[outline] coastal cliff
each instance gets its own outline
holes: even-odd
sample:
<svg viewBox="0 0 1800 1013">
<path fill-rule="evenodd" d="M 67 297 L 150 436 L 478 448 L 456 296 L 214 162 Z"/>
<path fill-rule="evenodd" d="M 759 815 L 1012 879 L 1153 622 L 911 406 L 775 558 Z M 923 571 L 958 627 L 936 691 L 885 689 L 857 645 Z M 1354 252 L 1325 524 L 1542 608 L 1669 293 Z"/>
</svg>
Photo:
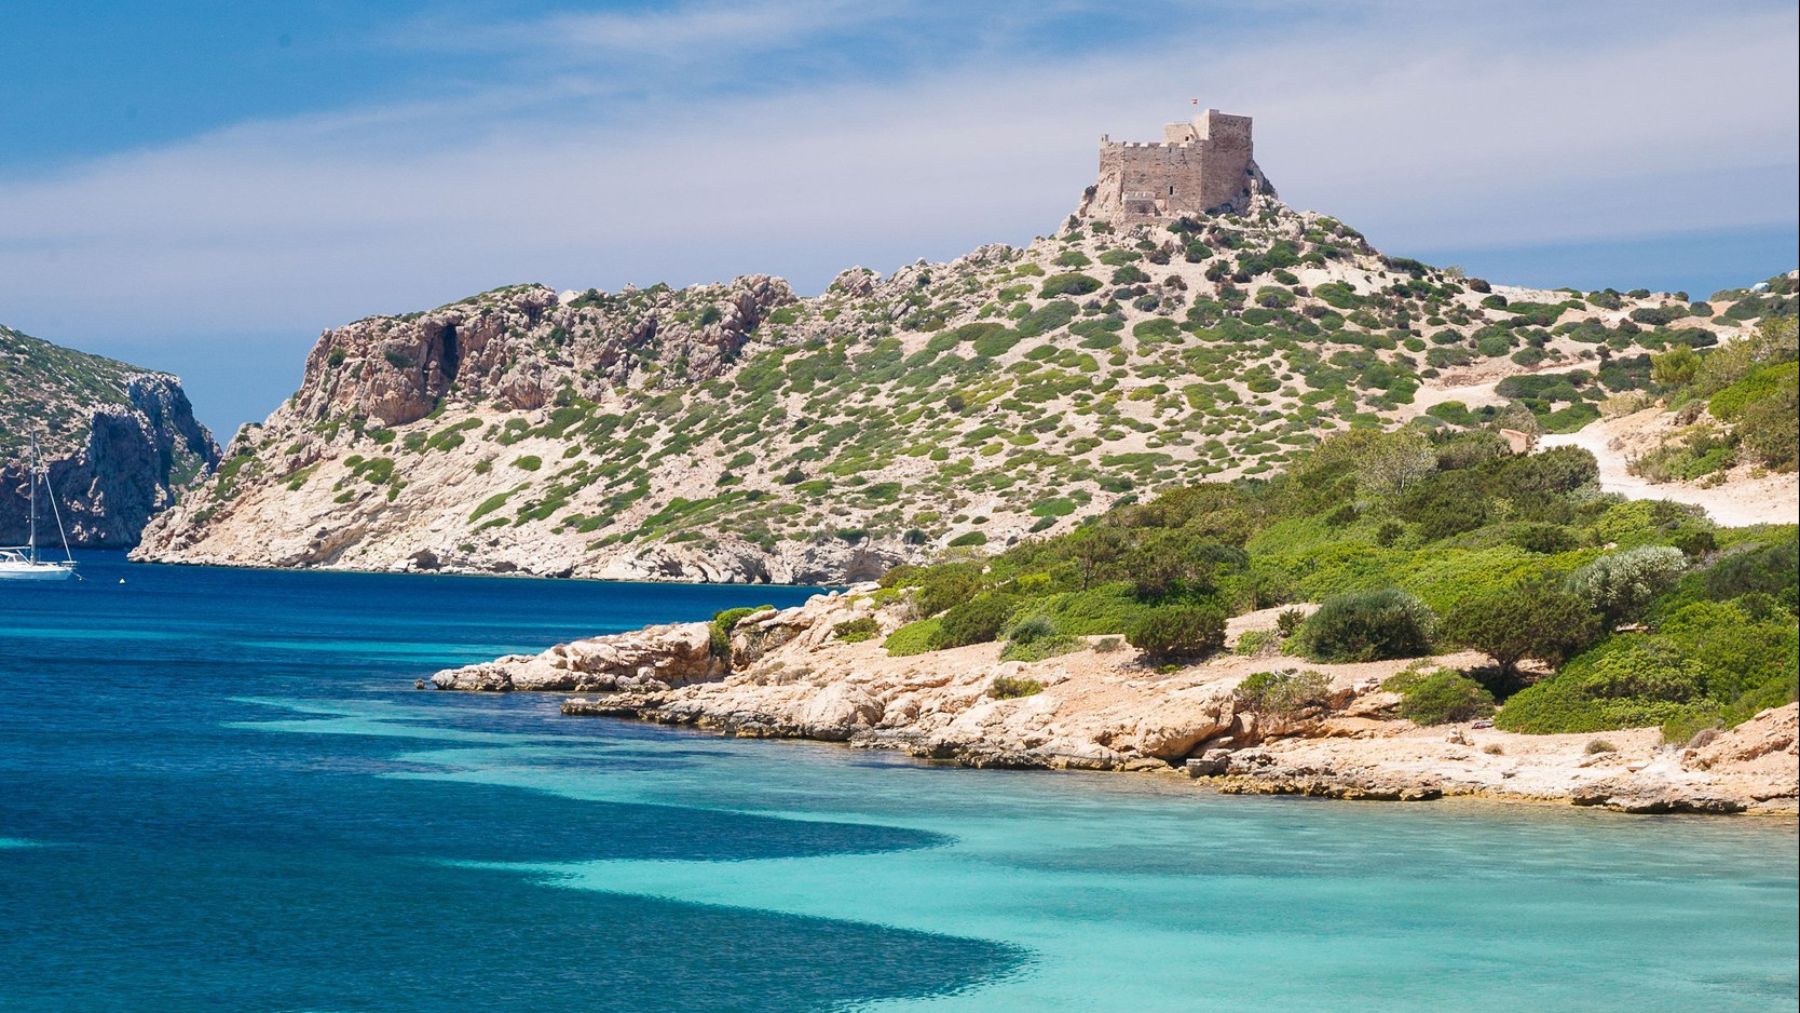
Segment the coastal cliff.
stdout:
<svg viewBox="0 0 1800 1013">
<path fill-rule="evenodd" d="M 0 406 L 0 544 L 18 544 L 26 538 L 29 490 L 25 449 L 29 438 L 37 436 L 51 491 L 72 547 L 126 547 L 136 545 L 149 519 L 176 503 L 189 481 L 217 465 L 220 449 L 196 419 L 178 378 L 62 347 L 0 326 L 0 372 L 7 377 L 7 394 Z M 56 539 L 48 503 L 40 501 L 40 540 L 48 544 Z"/>
<path fill-rule="evenodd" d="M 1246 692 L 1247 679 L 1280 663 L 1277 658 L 1225 653 L 1207 661 L 1176 666 L 1154 665 L 1115 638 L 1089 638 L 1070 652 L 1037 661 L 1001 660 L 1002 647 L 994 642 L 893 658 L 881 640 L 907 623 L 906 606 L 870 583 L 786 609 L 754 611 L 731 624 L 728 650 L 717 649 L 708 623 L 677 624 L 560 645 L 539 655 L 516 655 L 438 673 L 432 683 L 442 690 L 577 692 L 563 703 L 564 714 L 627 717 L 743 736 L 834 741 L 982 767 L 1184 772 L 1221 791 L 1387 800 L 1424 800 L 1457 796 L 1564 802 L 1631 812 L 1794 813 L 1797 793 L 1796 704 L 1769 709 L 1737 727 L 1684 745 L 1664 745 L 1656 728 L 1596 734 L 1522 735 L 1467 720 L 1425 727 L 1398 715 L 1402 697 L 1382 686 L 1417 661 L 1309 665 L 1327 679 L 1313 699 L 1282 705 Z M 1278 609 L 1241 616 L 1230 623 L 1228 651 L 1276 628 Z M 1468 666 L 1476 657 L 1463 652 L 1423 661 Z"/>
</svg>

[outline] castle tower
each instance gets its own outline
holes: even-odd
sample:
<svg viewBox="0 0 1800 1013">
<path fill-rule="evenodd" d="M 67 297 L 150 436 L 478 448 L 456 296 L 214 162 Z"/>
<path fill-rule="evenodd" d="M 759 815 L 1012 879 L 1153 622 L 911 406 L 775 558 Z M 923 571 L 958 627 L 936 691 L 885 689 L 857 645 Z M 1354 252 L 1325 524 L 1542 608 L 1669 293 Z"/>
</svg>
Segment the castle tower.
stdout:
<svg viewBox="0 0 1800 1013">
<path fill-rule="evenodd" d="M 1227 114 L 1209 108 L 1186 123 L 1165 124 L 1162 142 L 1114 142 L 1104 135 L 1100 141 L 1098 182 L 1086 194 L 1079 214 L 1123 225 L 1225 211 L 1242 212 L 1255 192 L 1272 192 L 1253 160 L 1252 121 L 1250 117 Z"/>
</svg>

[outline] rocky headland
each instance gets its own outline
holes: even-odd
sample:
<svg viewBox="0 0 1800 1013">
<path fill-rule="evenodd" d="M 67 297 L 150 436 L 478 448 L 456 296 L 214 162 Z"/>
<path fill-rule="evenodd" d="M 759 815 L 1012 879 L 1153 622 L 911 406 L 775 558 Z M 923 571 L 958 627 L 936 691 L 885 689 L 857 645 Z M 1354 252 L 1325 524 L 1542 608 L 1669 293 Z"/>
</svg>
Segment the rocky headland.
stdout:
<svg viewBox="0 0 1800 1013">
<path fill-rule="evenodd" d="M 6 377 L 5 397 L 0 398 L 0 544 L 19 544 L 25 539 L 28 522 L 27 442 L 34 435 L 70 545 L 80 547 L 127 547 L 136 545 L 150 519 L 178 502 L 186 485 L 218 464 L 220 451 L 209 432 L 195 418 L 179 378 L 67 348 L 0 326 L 0 374 Z M 40 538 L 51 544 L 56 538 L 48 503 L 40 502 Z"/>
<path fill-rule="evenodd" d="M 1700 303 L 1686 293 L 1544 290 L 1503 285 L 1377 251 L 1349 224 L 1284 205 L 1249 156 L 1248 119 L 1210 114 L 1211 144 L 1232 159 L 1189 166 L 1207 182 L 1192 192 L 1185 176 L 1160 189 L 1201 201 L 1139 200 L 1126 163 L 1151 148 L 1103 145 L 1099 180 L 1060 226 L 1024 247 L 987 245 L 949 263 L 914 263 L 886 275 L 851 267 L 817 295 L 798 295 L 782 279 L 755 274 L 720 284 L 560 292 L 535 284 L 502 287 L 423 312 L 370 318 L 324 331 L 308 358 L 301 387 L 260 426 L 247 427 L 229 447 L 219 478 L 152 524 L 134 558 L 165 562 L 723 582 L 844 583 L 972 545 L 993 549 L 1064 532 L 1146 490 L 1275 473 L 1324 435 L 1366 425 L 1504 429 L 1522 442 L 1595 419 L 1611 397 L 1647 386 L 1651 351 L 1734 341 L 1770 313 L 1792 313 L 1792 295 L 1732 290 Z"/>
<path fill-rule="evenodd" d="M 1424 727 L 1398 716 L 1399 697 L 1381 683 L 1414 661 L 1307 665 L 1330 679 L 1322 697 L 1297 709 L 1273 711 L 1247 700 L 1241 686 L 1252 673 L 1288 667 L 1284 658 L 1224 652 L 1203 663 L 1157 667 L 1114 637 L 1089 637 L 1072 652 L 1037 661 L 1004 661 L 994 642 L 891 658 L 880 639 L 905 623 L 905 608 L 866 584 L 815 597 L 800 607 L 751 613 L 730 626 L 727 650 L 710 623 L 673 624 L 563 644 L 541 654 L 512 656 L 438 673 L 432 681 L 439 690 L 564 692 L 563 714 L 630 718 L 700 728 L 734 736 L 821 739 L 974 766 L 1183 773 L 1222 792 L 1292 794 L 1348 799 L 1425 800 L 1462 796 L 1597 806 L 1631 813 L 1795 813 L 1799 774 L 1795 703 L 1768 710 L 1734 728 L 1667 745 L 1654 727 L 1587 734 L 1521 735 L 1475 721 Z M 1231 620 L 1228 647 L 1277 623 L 1272 608 Z M 1449 655 L 1434 660 L 1467 666 L 1475 655 Z"/>
</svg>

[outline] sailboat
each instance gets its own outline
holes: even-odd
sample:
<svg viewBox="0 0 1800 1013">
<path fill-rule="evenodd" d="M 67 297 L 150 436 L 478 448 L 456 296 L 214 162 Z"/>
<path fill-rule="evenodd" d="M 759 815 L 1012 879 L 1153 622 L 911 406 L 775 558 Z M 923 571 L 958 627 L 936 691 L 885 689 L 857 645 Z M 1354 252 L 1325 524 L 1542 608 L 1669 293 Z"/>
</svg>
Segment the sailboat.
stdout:
<svg viewBox="0 0 1800 1013">
<path fill-rule="evenodd" d="M 47 471 L 39 468 L 37 440 L 34 436 L 30 441 L 29 517 L 27 545 L 11 547 L 0 547 L 0 581 L 15 580 L 64 580 L 74 575 L 76 565 L 70 552 L 55 499 L 49 488 Z M 65 560 L 60 562 L 39 559 L 37 543 L 37 488 L 41 478 L 44 482 L 63 548 Z"/>
</svg>

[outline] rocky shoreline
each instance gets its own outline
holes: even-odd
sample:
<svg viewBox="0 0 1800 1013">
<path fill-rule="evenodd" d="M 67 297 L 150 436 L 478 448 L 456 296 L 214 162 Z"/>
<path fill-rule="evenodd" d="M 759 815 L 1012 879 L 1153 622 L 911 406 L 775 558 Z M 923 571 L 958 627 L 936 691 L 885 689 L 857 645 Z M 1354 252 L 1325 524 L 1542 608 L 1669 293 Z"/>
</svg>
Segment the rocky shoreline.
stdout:
<svg viewBox="0 0 1800 1013">
<path fill-rule="evenodd" d="M 1664 745 L 1656 728 L 1575 735 L 1519 735 L 1472 723 L 1420 727 L 1394 714 L 1399 698 L 1379 686 L 1402 662 L 1311 666 L 1332 679 L 1328 703 L 1297 714 L 1268 715 L 1242 704 L 1236 687 L 1249 673 L 1283 667 L 1284 658 L 1227 655 L 1170 671 L 1150 668 L 1114 638 L 1093 638 L 1079 650 L 1036 662 L 1002 661 L 995 643 L 895 658 L 880 648 L 881 636 L 903 623 L 902 604 L 882 601 L 874 584 L 864 584 L 792 608 L 754 613 L 733 626 L 725 652 L 706 623 L 672 624 L 563 644 L 537 655 L 515 655 L 437 673 L 431 683 L 442 690 L 562 692 L 564 715 L 613 717 L 692 727 L 737 737 L 813 739 L 978 767 L 1181 773 L 1224 793 L 1300 795 L 1355 800 L 1423 801 L 1455 797 L 1562 803 L 1636 813 L 1750 813 L 1794 815 L 1800 786 L 1796 704 L 1766 711 L 1742 725 L 1686 747 Z M 1231 636 L 1272 625 L 1273 615 L 1256 613 L 1233 620 Z M 881 633 L 866 639 L 845 636 L 846 623 L 873 618 Z M 1450 655 L 1445 663 L 1467 663 L 1471 657 Z"/>
</svg>

